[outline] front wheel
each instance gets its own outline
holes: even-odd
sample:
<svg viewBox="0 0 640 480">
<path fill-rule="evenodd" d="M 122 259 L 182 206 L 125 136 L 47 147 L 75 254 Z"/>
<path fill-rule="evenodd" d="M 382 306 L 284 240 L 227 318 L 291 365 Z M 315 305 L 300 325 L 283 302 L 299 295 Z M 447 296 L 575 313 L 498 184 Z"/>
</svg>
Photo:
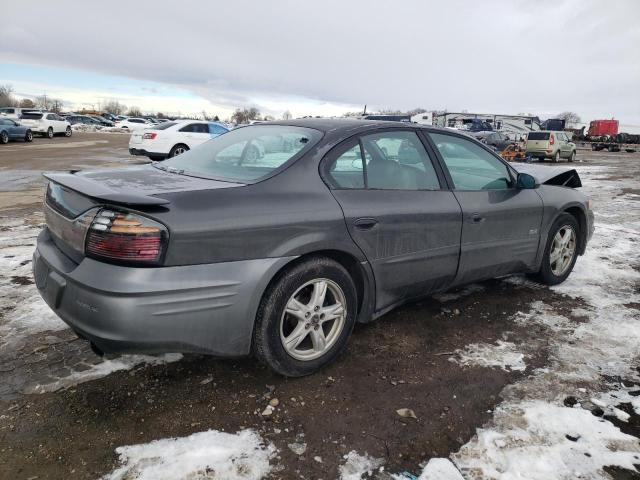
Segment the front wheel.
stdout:
<svg viewBox="0 0 640 480">
<path fill-rule="evenodd" d="M 65 131 L 65 136 L 67 137 L 71 137 L 72 135 L 72 130 L 70 126 L 68 126 Z"/>
<path fill-rule="evenodd" d="M 344 267 L 333 260 L 323 257 L 315 257 L 294 266 L 280 275 L 266 291 L 258 310 L 253 339 L 253 350 L 256 357 L 276 372 L 289 377 L 297 377 L 314 373 L 329 364 L 344 350 L 355 323 L 357 295 L 353 281 Z"/>
<path fill-rule="evenodd" d="M 9 141 L 9 137 L 7 132 L 3 131 L 1 132 L 0 133 L 0 144 L 7 144 Z"/>
<path fill-rule="evenodd" d="M 31 130 L 27 130 L 24 138 L 25 142 L 32 142 L 33 140 L 33 134 Z"/>
<path fill-rule="evenodd" d="M 46 136 L 50 139 L 52 139 L 54 136 L 54 132 L 52 127 L 49 127 L 46 133 Z"/>
<path fill-rule="evenodd" d="M 576 158 L 576 150 L 572 151 L 568 159 L 569 162 L 574 162 Z"/>
<path fill-rule="evenodd" d="M 573 269 L 577 258 L 579 241 L 579 226 L 574 216 L 570 214 L 564 213 L 559 216 L 550 229 L 546 247 L 544 253 L 540 270 L 536 275 L 536 279 L 542 283 L 549 285 L 555 285 L 564 282 Z"/>
</svg>

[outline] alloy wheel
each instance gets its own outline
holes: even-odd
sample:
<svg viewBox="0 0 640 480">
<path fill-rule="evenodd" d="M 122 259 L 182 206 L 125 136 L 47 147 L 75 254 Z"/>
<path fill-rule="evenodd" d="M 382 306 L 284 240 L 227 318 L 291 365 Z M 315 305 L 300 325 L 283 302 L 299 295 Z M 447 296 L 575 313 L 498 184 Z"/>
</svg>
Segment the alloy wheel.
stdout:
<svg viewBox="0 0 640 480">
<path fill-rule="evenodd" d="M 0 143 L 4 144 L 8 143 L 9 139 L 8 135 L 6 132 L 2 132 L 1 134 L 0 132 Z"/>
<path fill-rule="evenodd" d="M 549 257 L 550 265 L 553 274 L 559 277 L 565 273 L 572 263 L 576 249 L 576 236 L 573 228 L 569 225 L 564 225 L 559 229 L 554 237 L 551 250 Z"/>
<path fill-rule="evenodd" d="M 346 299 L 344 293 L 338 284 L 326 278 L 322 278 L 309 281 L 296 290 L 287 303 L 280 320 L 280 338 L 285 351 L 292 357 L 298 360 L 307 361 L 319 358 L 331 349 L 338 339 L 344 327 L 347 313 Z"/>
</svg>

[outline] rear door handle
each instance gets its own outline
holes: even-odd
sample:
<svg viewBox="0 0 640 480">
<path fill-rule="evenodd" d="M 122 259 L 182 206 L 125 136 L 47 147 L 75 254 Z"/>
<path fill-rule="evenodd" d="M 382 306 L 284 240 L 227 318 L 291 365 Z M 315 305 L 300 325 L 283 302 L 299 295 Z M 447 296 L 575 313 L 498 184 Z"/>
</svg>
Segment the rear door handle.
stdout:
<svg viewBox="0 0 640 480">
<path fill-rule="evenodd" d="M 374 218 L 370 217 L 364 217 L 356 219 L 354 223 L 355 227 L 361 230 L 369 230 L 376 226 L 378 224 L 378 220 Z"/>
<path fill-rule="evenodd" d="M 471 216 L 472 223 L 480 223 L 484 222 L 485 218 L 480 215 L 481 214 L 475 213 Z"/>
</svg>

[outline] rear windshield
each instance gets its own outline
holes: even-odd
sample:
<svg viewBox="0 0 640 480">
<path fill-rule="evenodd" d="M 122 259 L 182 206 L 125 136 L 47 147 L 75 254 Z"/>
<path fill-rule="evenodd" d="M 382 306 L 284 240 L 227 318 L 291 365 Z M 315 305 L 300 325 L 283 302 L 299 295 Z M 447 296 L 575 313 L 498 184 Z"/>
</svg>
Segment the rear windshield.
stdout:
<svg viewBox="0 0 640 480">
<path fill-rule="evenodd" d="M 43 115 L 42 113 L 37 113 L 33 112 L 35 113 L 23 113 L 21 116 L 22 119 L 30 119 L 37 120 L 42 119 Z"/>
<path fill-rule="evenodd" d="M 550 133 L 548 132 L 530 132 L 528 135 L 528 140 L 549 140 Z"/>
<path fill-rule="evenodd" d="M 320 140 L 322 133 L 314 129 L 290 126 L 272 125 L 256 125 L 237 129 L 216 137 L 185 153 L 162 163 L 162 167 L 170 167 L 182 170 L 188 175 L 227 181 L 246 183 L 254 183 L 270 175 L 291 160 L 301 156 Z"/>
</svg>

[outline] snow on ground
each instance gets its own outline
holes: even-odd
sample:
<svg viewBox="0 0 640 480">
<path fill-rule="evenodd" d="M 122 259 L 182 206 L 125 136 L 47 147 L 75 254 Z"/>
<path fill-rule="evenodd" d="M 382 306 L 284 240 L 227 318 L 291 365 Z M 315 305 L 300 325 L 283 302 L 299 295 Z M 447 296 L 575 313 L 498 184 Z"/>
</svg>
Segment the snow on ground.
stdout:
<svg viewBox="0 0 640 480">
<path fill-rule="evenodd" d="M 210 430 L 179 438 L 172 438 L 153 441 L 149 443 L 120 447 L 116 449 L 121 466 L 103 478 L 103 480 L 183 480 L 207 479 L 216 480 L 258 480 L 267 476 L 272 470 L 270 461 L 277 451 L 272 444 L 265 444 L 259 435 L 251 430 L 243 430 L 235 434 Z"/>
<path fill-rule="evenodd" d="M 590 479 L 609 478 L 603 469 L 607 465 L 635 470 L 633 464 L 640 464 L 640 442 L 636 438 L 623 433 L 608 420 L 596 415 L 598 408 L 624 422 L 630 416 L 616 406 L 623 402 L 631 403 L 634 409 L 640 408 L 640 400 L 629 393 L 640 378 L 636 369 L 640 355 L 640 314 L 637 307 L 639 301 L 640 263 L 640 211 L 636 196 L 622 192 L 621 188 L 638 188 L 638 182 L 631 180 L 609 180 L 606 175 L 616 173 L 604 167 L 582 167 L 580 171 L 586 193 L 595 200 L 596 232 L 584 256 L 578 259 L 575 270 L 565 283 L 552 288 L 555 292 L 582 300 L 586 305 L 573 311 L 581 318 L 579 322 L 560 314 L 543 302 L 533 302 L 529 311 L 514 316 L 515 322 L 545 326 L 551 334 L 550 366 L 535 371 L 528 377 L 505 388 L 502 394 L 504 401 L 495 410 L 492 422 L 477 431 L 477 435 L 451 457 L 466 479 Z M 468 347 L 468 351 L 486 355 L 485 360 L 474 356 L 474 361 L 491 363 L 496 349 Z M 509 282 L 519 287 L 527 287 L 528 281 L 514 276 Z M 569 395 L 577 401 L 573 408 L 562 403 Z"/>
<path fill-rule="evenodd" d="M 455 355 L 448 360 L 464 366 L 475 365 L 485 367 L 499 367 L 506 371 L 523 371 L 527 368 L 524 359 L 524 354 L 517 351 L 516 345 L 510 342 L 499 340 L 495 345 L 483 343 L 469 344 L 463 349 L 456 350 Z"/>
<path fill-rule="evenodd" d="M 3 342 L 14 342 L 27 335 L 38 332 L 61 330 L 68 327 L 57 317 L 40 297 L 32 280 L 31 263 L 32 256 L 35 249 L 36 238 L 41 230 L 41 225 L 35 219 L 0 219 L 0 311 L 4 313 L 0 317 L 0 336 Z"/>
<path fill-rule="evenodd" d="M 115 133 L 130 134 L 131 130 L 124 128 L 113 127 L 90 125 L 76 124 L 72 126 L 72 130 L 80 132 L 103 133 Z"/>
<path fill-rule="evenodd" d="M 371 457 L 367 454 L 361 455 L 354 451 L 350 451 L 347 455 L 344 455 L 345 463 L 339 467 L 340 480 L 359 480 L 364 477 L 369 477 L 377 470 L 382 468 L 384 460 L 382 459 Z"/>
<path fill-rule="evenodd" d="M 123 355 L 114 359 L 106 359 L 99 363 L 92 365 L 88 365 L 88 369 L 80 371 L 76 371 L 51 383 L 32 385 L 25 389 L 24 393 L 30 394 L 35 393 L 44 393 L 51 392 L 66 388 L 82 383 L 98 379 L 117 371 L 125 370 L 129 370 L 140 364 L 156 365 L 175 362 L 182 359 L 184 355 L 177 353 L 170 353 L 158 356 L 138 355 Z"/>
<path fill-rule="evenodd" d="M 460 473 L 450 460 L 441 458 L 431 458 L 422 472 L 418 480 L 464 480 Z"/>
</svg>

